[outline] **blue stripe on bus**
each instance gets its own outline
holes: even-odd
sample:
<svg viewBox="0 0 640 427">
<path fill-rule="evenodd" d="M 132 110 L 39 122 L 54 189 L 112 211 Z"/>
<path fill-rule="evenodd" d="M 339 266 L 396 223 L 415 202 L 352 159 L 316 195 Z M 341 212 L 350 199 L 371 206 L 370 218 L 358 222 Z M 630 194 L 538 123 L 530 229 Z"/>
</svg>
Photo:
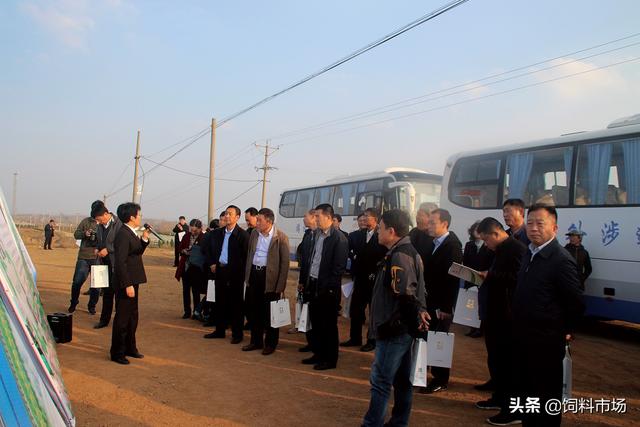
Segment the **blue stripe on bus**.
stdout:
<svg viewBox="0 0 640 427">
<path fill-rule="evenodd" d="M 584 296 L 584 300 L 586 307 L 585 315 L 601 317 L 609 319 L 620 320 L 636 323 L 640 323 L 640 303 L 621 300 L 590 296 Z"/>
<path fill-rule="evenodd" d="M 31 426 L 32 423 L 24 402 L 23 398 L 19 390 L 12 370 L 5 354 L 5 348 L 0 340 L 0 424 L 8 426 Z"/>
</svg>

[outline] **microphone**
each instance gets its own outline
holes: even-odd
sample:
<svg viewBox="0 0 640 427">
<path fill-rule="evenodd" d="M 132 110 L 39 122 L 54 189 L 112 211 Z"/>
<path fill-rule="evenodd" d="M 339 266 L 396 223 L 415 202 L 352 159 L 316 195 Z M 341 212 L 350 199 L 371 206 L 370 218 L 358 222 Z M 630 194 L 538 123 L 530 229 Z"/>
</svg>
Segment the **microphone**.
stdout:
<svg viewBox="0 0 640 427">
<path fill-rule="evenodd" d="M 164 241 L 161 236 L 156 233 L 148 223 L 145 223 L 143 226 L 144 228 L 148 230 L 157 238 L 161 241 Z"/>
</svg>

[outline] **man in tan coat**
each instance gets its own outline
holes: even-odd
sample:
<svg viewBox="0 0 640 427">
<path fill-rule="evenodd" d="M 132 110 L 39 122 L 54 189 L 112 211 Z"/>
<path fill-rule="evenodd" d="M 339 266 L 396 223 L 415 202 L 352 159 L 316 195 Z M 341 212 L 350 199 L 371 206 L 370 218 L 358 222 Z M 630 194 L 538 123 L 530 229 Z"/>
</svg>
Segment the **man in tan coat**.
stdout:
<svg viewBox="0 0 640 427">
<path fill-rule="evenodd" d="M 246 315 L 251 326 L 251 343 L 242 348 L 243 351 L 249 351 L 263 349 L 262 354 L 268 355 L 273 353 L 278 343 L 279 329 L 271 327 L 270 316 L 270 302 L 279 300 L 284 293 L 289 269 L 289 243 L 287 235 L 274 226 L 274 214 L 271 209 L 263 208 L 258 212 L 256 229 L 250 235 L 246 267 L 245 281 L 247 287 L 245 296 L 247 311 Z"/>
</svg>

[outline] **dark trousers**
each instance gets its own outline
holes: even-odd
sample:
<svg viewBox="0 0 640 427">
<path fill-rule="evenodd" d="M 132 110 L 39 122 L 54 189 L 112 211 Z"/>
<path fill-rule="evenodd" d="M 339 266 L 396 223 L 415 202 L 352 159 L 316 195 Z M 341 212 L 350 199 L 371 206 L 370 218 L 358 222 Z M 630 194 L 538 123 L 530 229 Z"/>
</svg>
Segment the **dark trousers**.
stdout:
<svg viewBox="0 0 640 427">
<path fill-rule="evenodd" d="M 178 266 L 179 262 L 180 253 L 179 249 L 180 243 L 176 238 L 174 245 L 174 266 Z"/>
<path fill-rule="evenodd" d="M 373 285 L 367 278 L 356 278 L 352 295 L 350 310 L 349 314 L 350 318 L 350 340 L 360 343 L 362 342 L 362 329 L 366 319 L 365 312 L 367 305 L 370 305 Z"/>
<path fill-rule="evenodd" d="M 132 299 L 126 295 L 126 288 L 119 289 L 115 292 L 116 308 L 116 312 L 113 323 L 112 334 L 112 341 L 110 353 L 112 359 L 123 357 L 128 354 L 133 354 L 138 353 L 136 342 L 136 333 L 138 322 L 138 307 L 139 285 L 132 285 L 135 291 L 135 295 Z"/>
<path fill-rule="evenodd" d="M 246 314 L 251 326 L 251 343 L 261 347 L 264 346 L 272 348 L 276 348 L 279 340 L 279 328 L 271 328 L 270 309 L 270 302 L 278 300 L 278 295 L 274 292 L 265 293 L 266 277 L 266 269 L 257 270 L 252 268 L 249 280 L 249 286 L 246 292 L 246 302 L 245 306 L 247 309 Z"/>
<path fill-rule="evenodd" d="M 313 332 L 312 347 L 313 354 L 321 361 L 333 365 L 337 364 L 339 348 L 339 339 L 337 322 L 339 307 L 340 289 L 322 289 L 310 305 L 310 309 L 311 323 Z"/>
<path fill-rule="evenodd" d="M 91 266 L 97 264 L 97 259 L 78 259 L 76 263 L 75 269 L 72 281 L 70 304 L 74 306 L 79 303 L 79 298 L 82 286 L 86 280 L 91 270 Z M 94 309 L 98 301 L 100 293 L 100 289 L 96 288 L 90 288 L 90 294 L 88 308 Z"/>
<path fill-rule="evenodd" d="M 185 272 L 182 278 L 183 296 L 183 305 L 184 313 L 188 315 L 192 314 L 191 303 L 191 299 L 193 299 L 193 311 L 195 312 L 197 307 L 200 305 L 200 293 L 205 285 L 206 281 L 206 275 L 203 270 L 195 266 L 190 266 Z"/>
<path fill-rule="evenodd" d="M 243 298 L 244 284 L 242 278 L 233 278 L 228 268 L 218 265 L 216 273 L 216 306 L 217 310 L 216 323 L 216 331 L 223 334 L 227 327 L 231 325 L 232 335 L 233 338 L 243 338 Z"/>
<path fill-rule="evenodd" d="M 52 240 L 52 236 L 45 236 L 44 247 L 44 249 L 52 249 L 51 246 Z"/>
<path fill-rule="evenodd" d="M 513 368 L 512 364 L 513 358 L 511 331 L 511 324 L 506 320 L 487 318 L 483 322 L 485 341 L 487 352 L 487 363 L 491 378 L 495 386 L 495 390 L 492 396 L 492 400 L 496 401 L 502 406 L 504 410 L 508 410 L 508 396 L 511 385 L 510 379 Z"/>
<path fill-rule="evenodd" d="M 428 310 L 431 317 L 430 324 L 430 330 L 433 330 L 435 332 L 449 332 L 452 321 L 452 318 L 444 320 L 438 320 L 435 310 Z M 440 385 L 447 386 L 449 380 L 450 372 L 450 368 L 436 367 L 431 367 L 431 373 L 433 377 L 431 383 L 436 385 Z"/>
<path fill-rule="evenodd" d="M 102 298 L 102 307 L 100 319 L 99 323 L 107 325 L 110 323 L 111 317 L 113 310 L 113 305 L 115 293 L 114 289 L 115 275 L 111 266 L 108 262 L 105 264 L 109 266 L 109 287 L 102 289 L 103 293 Z M 109 259 L 107 257 L 102 259 Z"/>
<path fill-rule="evenodd" d="M 523 414 L 523 426 L 549 427 L 560 426 L 561 422 L 561 413 L 556 416 L 548 415 L 544 409 L 547 401 L 551 399 L 562 400 L 563 367 L 562 363 L 564 356 L 564 337 L 560 336 L 553 338 L 534 338 L 530 332 L 522 335 L 516 340 L 515 349 L 515 357 L 516 369 L 514 373 L 516 378 L 516 393 L 519 397 L 521 405 L 526 403 L 526 397 L 540 397 L 540 414 Z"/>
</svg>

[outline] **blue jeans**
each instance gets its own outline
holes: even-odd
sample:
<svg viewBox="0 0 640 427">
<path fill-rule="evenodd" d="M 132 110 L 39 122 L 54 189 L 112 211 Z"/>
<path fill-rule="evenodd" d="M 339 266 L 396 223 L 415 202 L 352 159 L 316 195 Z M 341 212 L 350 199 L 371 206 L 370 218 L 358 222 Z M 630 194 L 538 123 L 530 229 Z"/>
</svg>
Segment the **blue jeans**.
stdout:
<svg viewBox="0 0 640 427">
<path fill-rule="evenodd" d="M 89 274 L 92 265 L 97 265 L 97 259 L 77 259 L 76 265 L 72 282 L 71 295 L 71 305 L 76 306 L 79 302 L 79 297 L 81 289 Z M 90 294 L 88 308 L 95 308 L 99 298 L 100 293 L 100 289 L 96 288 L 90 288 Z"/>
<path fill-rule="evenodd" d="M 392 410 L 392 416 L 387 425 L 392 426 L 407 426 L 410 416 L 413 392 L 413 388 L 410 380 L 413 338 L 407 333 L 390 339 L 377 339 L 376 344 L 376 350 L 370 379 L 371 387 L 371 398 L 369 407 L 363 421 L 363 426 L 383 426 L 392 385 L 394 389 L 394 406 Z"/>
</svg>

